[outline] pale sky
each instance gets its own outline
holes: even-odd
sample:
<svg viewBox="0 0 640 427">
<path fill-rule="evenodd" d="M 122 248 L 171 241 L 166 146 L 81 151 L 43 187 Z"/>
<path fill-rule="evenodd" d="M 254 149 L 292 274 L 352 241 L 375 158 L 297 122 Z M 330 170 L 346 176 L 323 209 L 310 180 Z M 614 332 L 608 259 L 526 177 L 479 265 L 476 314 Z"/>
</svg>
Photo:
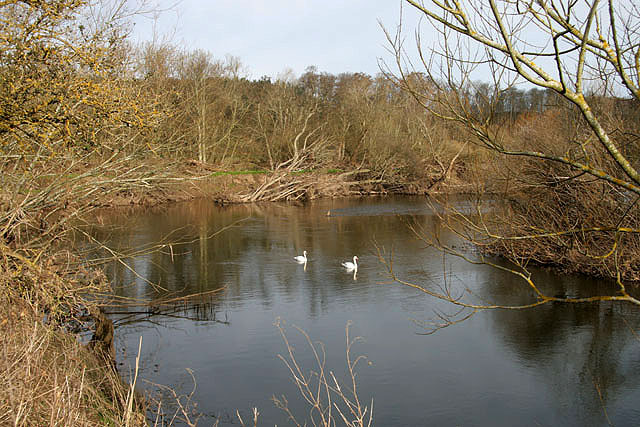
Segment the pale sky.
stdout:
<svg viewBox="0 0 640 427">
<path fill-rule="evenodd" d="M 378 21 L 391 31 L 395 31 L 400 15 L 400 0 L 182 0 L 173 10 L 162 14 L 155 25 L 157 33 L 170 35 L 174 42 L 189 49 L 203 49 L 211 52 L 216 59 L 222 59 L 227 54 L 239 57 L 250 78 L 257 79 L 264 75 L 276 77 L 288 68 L 292 69 L 296 77 L 300 76 L 308 66 L 315 65 L 319 71 L 334 74 L 345 72 L 364 72 L 371 75 L 378 73 L 378 58 L 393 60 L 385 49 L 388 45 Z M 137 40 L 150 40 L 153 34 L 151 19 L 137 19 L 134 35 Z M 408 42 L 412 42 L 417 13 L 412 9 L 404 5 L 405 25 Z"/>
</svg>

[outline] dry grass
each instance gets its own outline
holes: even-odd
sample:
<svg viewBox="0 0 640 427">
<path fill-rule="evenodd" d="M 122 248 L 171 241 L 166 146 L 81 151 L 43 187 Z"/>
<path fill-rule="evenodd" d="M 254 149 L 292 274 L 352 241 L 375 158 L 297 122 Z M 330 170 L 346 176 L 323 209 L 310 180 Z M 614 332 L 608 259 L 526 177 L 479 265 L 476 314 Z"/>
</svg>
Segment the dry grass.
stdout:
<svg viewBox="0 0 640 427">
<path fill-rule="evenodd" d="M 105 293 L 107 284 L 100 274 L 92 275 L 73 267 L 72 258 L 61 251 L 55 256 L 46 256 L 34 250 L 10 248 L 2 244 L 0 253 L 0 425 L 29 426 L 41 426 L 146 425 L 144 413 L 138 405 L 127 405 L 134 397 L 133 392 L 128 390 L 113 367 L 112 361 L 79 340 L 72 331 L 91 329 L 91 314 L 97 312 L 97 306 L 86 298 L 90 293 Z"/>
<path fill-rule="evenodd" d="M 19 426 L 68 426 L 125 425 L 124 420 L 128 418 L 130 426 L 146 425 L 144 417 L 130 409 L 126 411 L 127 390 L 108 362 L 99 359 L 73 336 L 43 322 L 41 316 L 26 304 L 11 304 L 4 296 L 0 309 L 0 345 L 2 349 L 0 356 L 0 424 Z"/>
</svg>

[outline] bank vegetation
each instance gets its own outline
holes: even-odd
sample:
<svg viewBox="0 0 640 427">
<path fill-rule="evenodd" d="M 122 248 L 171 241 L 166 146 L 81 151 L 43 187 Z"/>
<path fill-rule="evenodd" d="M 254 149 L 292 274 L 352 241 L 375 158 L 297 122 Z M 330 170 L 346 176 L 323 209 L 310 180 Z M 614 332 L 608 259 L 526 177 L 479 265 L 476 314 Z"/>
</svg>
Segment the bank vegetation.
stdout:
<svg viewBox="0 0 640 427">
<path fill-rule="evenodd" d="M 471 215 L 443 199 L 443 224 L 475 247 L 476 253 L 464 252 L 441 243 L 437 236 L 417 230 L 419 237 L 448 254 L 515 274 L 531 292 L 531 301 L 519 306 L 504 305 L 497 301 L 481 301 L 465 290 L 446 288 L 440 293 L 398 278 L 400 282 L 462 308 L 460 312 L 443 322 L 444 327 L 483 309 L 523 309 L 551 303 L 593 303 L 616 300 L 640 306 L 637 290 L 640 268 L 638 253 L 640 242 L 640 173 L 640 46 L 638 39 L 640 12 L 637 6 L 613 1 L 531 1 L 447 2 L 406 0 L 407 7 L 424 18 L 440 36 L 440 44 L 432 49 L 417 37 L 414 55 L 406 49 L 401 25 L 396 33 L 387 33 L 396 61 L 387 74 L 431 114 L 465 129 L 471 143 L 490 154 L 498 167 L 496 175 L 480 175 Z M 601 295 L 551 295 L 532 273 L 531 265 L 545 265 L 564 271 L 612 279 L 612 286 Z M 544 93 L 554 107 L 526 112 L 510 101 L 508 119 L 502 104 L 522 83 L 530 87 L 529 94 Z M 474 82 L 473 77 L 481 68 L 492 77 L 492 84 Z M 435 89 L 427 92 L 420 86 L 425 81 Z M 413 81 L 418 68 L 426 78 Z"/>
</svg>

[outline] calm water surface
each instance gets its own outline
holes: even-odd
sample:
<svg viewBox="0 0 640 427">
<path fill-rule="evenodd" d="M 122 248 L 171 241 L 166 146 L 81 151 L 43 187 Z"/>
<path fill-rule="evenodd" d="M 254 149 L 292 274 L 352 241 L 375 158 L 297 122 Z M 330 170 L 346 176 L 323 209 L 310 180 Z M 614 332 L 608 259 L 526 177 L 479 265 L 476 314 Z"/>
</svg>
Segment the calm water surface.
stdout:
<svg viewBox="0 0 640 427">
<path fill-rule="evenodd" d="M 248 419 L 251 408 L 258 407 L 261 425 L 288 425 L 287 417 L 269 399 L 286 394 L 293 412 L 302 422 L 308 414 L 279 355 L 287 351 L 274 323 L 281 318 L 300 364 L 307 370 L 316 367 L 302 336 L 291 326 L 298 326 L 326 347 L 328 367 L 345 381 L 345 326 L 351 321 L 351 335 L 363 337 L 351 350 L 368 358 L 357 370 L 360 400 L 373 401 L 375 426 L 454 426 L 539 425 L 590 426 L 613 425 L 640 425 L 640 317 L 638 308 L 620 304 L 551 305 L 523 311 L 486 311 L 428 336 L 423 325 L 434 318 L 434 310 L 455 311 L 412 288 L 390 283 L 376 255 L 376 245 L 393 254 L 394 270 L 399 277 L 436 289 L 446 283 L 457 289 L 469 286 L 480 298 L 509 303 L 530 301 L 530 291 L 514 277 L 491 268 L 470 265 L 427 248 L 406 226 L 411 221 L 433 231 L 439 228 L 424 198 L 394 198 L 390 199 L 324 200 L 301 206 L 278 204 L 218 207 L 206 202 L 180 204 L 152 212 L 100 217 L 106 225 L 94 234 L 122 251 L 173 242 L 158 251 L 137 256 L 129 264 L 131 270 L 117 263 L 108 270 L 120 296 L 143 298 L 162 292 L 157 286 L 179 295 L 225 288 L 220 293 L 147 316 L 131 310 L 112 314 L 117 326 L 117 355 L 123 373 L 133 364 L 141 335 L 141 387 L 155 391 L 154 383 L 172 386 L 180 394 L 189 394 L 196 384 L 192 399 L 203 416 L 199 425 L 210 425 L 219 418 L 221 425 L 237 425 L 236 408 Z M 533 277 L 548 292 L 577 296 L 610 291 L 610 284 L 573 276 L 556 276 L 540 269 Z M 355 255 L 361 259 L 357 278 L 339 266 Z M 292 260 L 305 249 L 309 253 L 306 268 Z"/>
</svg>

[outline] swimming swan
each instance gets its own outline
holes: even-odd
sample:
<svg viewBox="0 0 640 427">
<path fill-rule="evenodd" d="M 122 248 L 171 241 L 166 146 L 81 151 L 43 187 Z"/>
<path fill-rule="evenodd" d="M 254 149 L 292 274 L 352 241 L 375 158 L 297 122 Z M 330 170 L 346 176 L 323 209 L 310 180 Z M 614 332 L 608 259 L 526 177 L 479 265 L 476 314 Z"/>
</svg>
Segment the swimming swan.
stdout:
<svg viewBox="0 0 640 427">
<path fill-rule="evenodd" d="M 358 267 L 357 263 L 358 257 L 356 256 L 353 257 L 353 262 L 343 262 L 342 265 L 345 268 L 349 271 L 353 270 L 357 271 Z"/>
<path fill-rule="evenodd" d="M 298 256 L 300 255 L 294 257 L 294 260 L 299 263 L 306 263 L 307 261 L 307 250 L 303 251 L 303 255 L 302 256 Z"/>
</svg>

